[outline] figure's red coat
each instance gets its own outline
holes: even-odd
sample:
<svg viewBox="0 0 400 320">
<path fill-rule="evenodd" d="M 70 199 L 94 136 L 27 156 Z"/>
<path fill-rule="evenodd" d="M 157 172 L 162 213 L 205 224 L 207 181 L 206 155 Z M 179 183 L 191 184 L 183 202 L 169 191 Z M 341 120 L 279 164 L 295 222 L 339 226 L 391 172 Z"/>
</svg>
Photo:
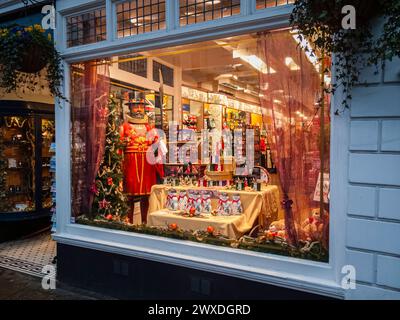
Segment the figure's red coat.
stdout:
<svg viewBox="0 0 400 320">
<path fill-rule="evenodd" d="M 155 165 L 148 162 L 146 158 L 146 154 L 150 145 L 156 140 L 156 137 L 151 138 L 151 140 L 146 139 L 146 133 L 152 129 L 149 125 L 135 125 L 127 123 L 124 123 L 121 128 L 121 139 L 125 140 L 127 144 L 124 155 L 124 192 L 131 195 L 145 195 L 149 194 L 153 185 L 156 184 L 156 172 L 159 171 L 158 165 Z"/>
</svg>

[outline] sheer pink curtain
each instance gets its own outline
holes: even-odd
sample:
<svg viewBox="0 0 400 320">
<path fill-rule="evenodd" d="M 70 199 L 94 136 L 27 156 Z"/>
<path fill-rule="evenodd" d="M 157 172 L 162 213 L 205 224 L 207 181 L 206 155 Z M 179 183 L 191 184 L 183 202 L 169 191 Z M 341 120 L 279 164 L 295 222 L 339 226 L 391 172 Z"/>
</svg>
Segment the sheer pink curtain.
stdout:
<svg viewBox="0 0 400 320">
<path fill-rule="evenodd" d="M 261 103 L 264 114 L 264 121 L 267 125 L 267 138 L 270 145 L 273 158 L 276 165 L 283 194 L 282 204 L 284 209 L 285 227 L 288 239 L 291 244 L 297 246 L 301 235 L 301 225 L 303 220 L 311 216 L 311 210 L 319 207 L 319 201 L 314 201 L 313 197 L 318 178 L 320 166 L 320 125 L 319 100 L 321 96 L 320 77 L 317 67 L 297 43 L 292 34 L 288 31 L 260 33 L 258 41 L 258 54 L 268 67 L 268 72 L 260 73 L 260 89 L 262 94 Z M 329 155 L 325 155 L 326 162 L 325 167 L 325 172 L 329 172 Z M 324 118 L 329 122 L 328 107 Z"/>
<path fill-rule="evenodd" d="M 76 65 L 72 66 L 72 92 L 71 96 L 72 108 L 72 177 L 73 211 L 74 216 L 84 213 L 91 213 L 91 209 L 94 195 L 93 189 L 97 173 L 104 154 L 106 127 L 107 123 L 109 92 L 110 94 L 109 66 L 99 61 L 90 61 L 80 65 Z"/>
</svg>

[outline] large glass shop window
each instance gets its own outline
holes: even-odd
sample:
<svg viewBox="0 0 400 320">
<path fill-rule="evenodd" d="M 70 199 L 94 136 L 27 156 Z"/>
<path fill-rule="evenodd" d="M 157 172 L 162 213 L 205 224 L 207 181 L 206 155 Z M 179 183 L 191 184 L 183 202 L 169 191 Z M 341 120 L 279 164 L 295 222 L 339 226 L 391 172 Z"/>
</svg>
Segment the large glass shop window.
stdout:
<svg viewBox="0 0 400 320">
<path fill-rule="evenodd" d="M 144 52 L 133 52 L 124 56 L 84 62 L 72 66 L 72 198 L 73 218 L 78 223 L 235 248 L 279 254 L 328 262 L 329 198 L 329 98 L 322 89 L 329 84 L 329 75 L 321 76 L 321 71 L 331 60 L 311 54 L 312 45 L 289 30 L 271 32 L 263 32 Z M 130 59 L 138 66 L 146 66 L 147 72 L 142 73 L 125 68 Z M 167 83 L 172 75 L 174 87 Z"/>
</svg>

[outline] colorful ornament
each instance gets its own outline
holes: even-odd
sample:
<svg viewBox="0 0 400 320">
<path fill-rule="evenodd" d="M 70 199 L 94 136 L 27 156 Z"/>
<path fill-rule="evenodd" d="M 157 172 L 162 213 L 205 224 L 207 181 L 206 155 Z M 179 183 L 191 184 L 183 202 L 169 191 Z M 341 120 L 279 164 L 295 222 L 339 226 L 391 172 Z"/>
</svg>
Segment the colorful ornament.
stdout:
<svg viewBox="0 0 400 320">
<path fill-rule="evenodd" d="M 94 182 L 90 188 L 90 192 L 94 194 L 98 195 L 99 192 L 95 183 Z"/>
<path fill-rule="evenodd" d="M 110 204 L 111 203 L 104 198 L 103 200 L 99 201 L 99 207 L 100 209 L 104 209 L 108 208 L 108 207 Z"/>
<path fill-rule="evenodd" d="M 207 232 L 211 235 L 215 234 L 214 233 L 214 227 L 210 226 L 207 227 Z"/>
<path fill-rule="evenodd" d="M 107 183 L 110 187 L 113 183 L 113 178 L 112 177 L 108 177 L 107 179 Z"/>
<path fill-rule="evenodd" d="M 176 223 L 172 223 L 169 225 L 169 229 L 173 231 L 177 230 L 178 227 Z"/>
</svg>

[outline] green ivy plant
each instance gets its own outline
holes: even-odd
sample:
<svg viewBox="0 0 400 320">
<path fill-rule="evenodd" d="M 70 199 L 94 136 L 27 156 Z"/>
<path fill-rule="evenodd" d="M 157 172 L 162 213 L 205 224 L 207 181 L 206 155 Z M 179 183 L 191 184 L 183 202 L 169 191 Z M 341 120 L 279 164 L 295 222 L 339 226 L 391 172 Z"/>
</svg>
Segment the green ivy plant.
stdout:
<svg viewBox="0 0 400 320">
<path fill-rule="evenodd" d="M 325 65 L 322 73 L 329 73 L 332 66 L 335 70 L 334 78 L 330 87 L 322 85 L 326 93 L 334 93 L 339 87 L 343 88 L 342 108 L 336 110 L 336 115 L 348 107 L 352 98 L 351 91 L 352 87 L 359 82 L 360 70 L 366 66 L 375 66 L 377 72 L 386 60 L 391 60 L 396 56 L 400 56 L 400 0 L 296 0 L 290 19 L 291 26 L 298 30 L 300 40 L 306 39 L 311 43 L 313 54 L 317 56 L 335 54 L 331 66 Z M 356 29 L 344 29 L 341 22 L 347 13 L 342 13 L 342 8 L 347 5 L 352 5 L 356 10 Z M 377 24 L 382 17 L 383 25 L 382 32 L 378 35 L 373 35 L 372 27 Z"/>
<path fill-rule="evenodd" d="M 39 72 L 45 67 L 45 75 L 50 92 L 54 97 L 65 99 L 60 90 L 63 79 L 63 72 L 61 62 L 61 58 L 58 52 L 55 48 L 50 34 L 46 34 L 40 25 L 33 25 L 35 26 L 24 27 L 16 25 L 0 28 L 0 46 L 1 50 L 0 61 L 0 87 L 4 88 L 4 91 L 8 93 L 16 90 L 21 84 L 26 84 L 28 89 L 34 91 L 39 83 Z"/>
</svg>

